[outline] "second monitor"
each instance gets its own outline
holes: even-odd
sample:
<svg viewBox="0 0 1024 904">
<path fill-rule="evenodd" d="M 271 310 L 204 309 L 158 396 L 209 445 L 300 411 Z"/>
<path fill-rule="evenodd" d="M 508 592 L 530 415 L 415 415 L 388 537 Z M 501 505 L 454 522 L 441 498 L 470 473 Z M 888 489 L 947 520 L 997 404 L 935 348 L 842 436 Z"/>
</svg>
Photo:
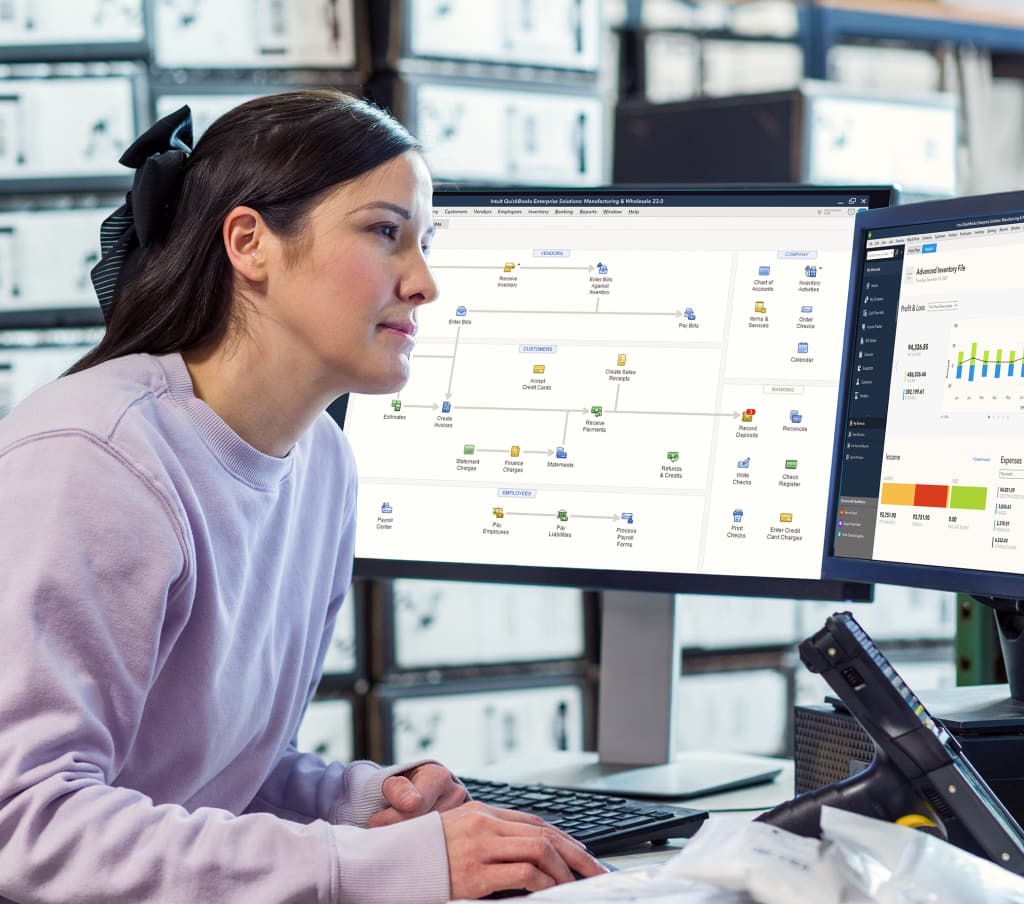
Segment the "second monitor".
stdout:
<svg viewBox="0 0 1024 904">
<path fill-rule="evenodd" d="M 995 608 L 1011 695 L 1024 701 L 1024 575 L 1020 550 L 1024 540 L 1024 328 L 1020 301 L 1023 284 L 1018 264 L 1024 245 L 1024 192 L 1011 192 L 922 203 L 865 214 L 857 219 L 835 459 L 822 570 L 833 576 L 968 593 Z M 1017 736 L 1022 729 L 1019 701 L 994 716 Z"/>
</svg>

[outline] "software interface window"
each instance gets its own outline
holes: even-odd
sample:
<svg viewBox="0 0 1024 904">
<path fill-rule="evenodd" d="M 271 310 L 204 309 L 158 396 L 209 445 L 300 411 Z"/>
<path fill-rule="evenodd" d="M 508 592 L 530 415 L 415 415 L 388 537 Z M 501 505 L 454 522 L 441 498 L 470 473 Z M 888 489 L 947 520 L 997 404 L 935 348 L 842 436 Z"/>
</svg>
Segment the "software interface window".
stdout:
<svg viewBox="0 0 1024 904">
<path fill-rule="evenodd" d="M 1019 306 L 1024 279 L 1014 267 L 1024 247 L 1024 214 L 1003 214 L 869 233 L 855 327 L 856 358 L 852 370 L 835 547 L 838 556 L 1003 572 L 1019 571 L 1024 534 L 1024 320 Z"/>
<path fill-rule="evenodd" d="M 646 192 L 640 194 L 438 195 L 431 265 L 442 291 L 438 302 L 422 308 L 412 378 L 398 395 L 351 397 L 344 422 L 362 472 L 357 557 L 684 573 L 819 578 L 854 219 L 868 198 L 833 194 L 708 200 Z"/>
</svg>

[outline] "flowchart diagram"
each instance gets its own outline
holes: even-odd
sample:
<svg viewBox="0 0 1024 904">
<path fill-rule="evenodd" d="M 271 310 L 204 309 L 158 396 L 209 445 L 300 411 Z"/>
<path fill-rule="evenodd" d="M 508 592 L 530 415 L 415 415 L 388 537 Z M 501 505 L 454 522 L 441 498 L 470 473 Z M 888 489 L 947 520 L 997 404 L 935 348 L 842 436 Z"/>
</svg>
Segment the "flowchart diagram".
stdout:
<svg viewBox="0 0 1024 904">
<path fill-rule="evenodd" d="M 361 468 L 360 556 L 673 572 L 752 573 L 797 577 L 818 577 L 848 272 L 848 252 L 819 245 L 788 258 L 789 250 L 769 246 L 749 250 L 597 247 L 591 236 L 569 230 L 534 234 L 532 244 L 493 249 L 459 247 L 459 231 L 440 232 L 430 260 L 442 292 L 439 301 L 422 309 L 411 381 L 395 396 L 351 398 L 345 424 Z"/>
</svg>

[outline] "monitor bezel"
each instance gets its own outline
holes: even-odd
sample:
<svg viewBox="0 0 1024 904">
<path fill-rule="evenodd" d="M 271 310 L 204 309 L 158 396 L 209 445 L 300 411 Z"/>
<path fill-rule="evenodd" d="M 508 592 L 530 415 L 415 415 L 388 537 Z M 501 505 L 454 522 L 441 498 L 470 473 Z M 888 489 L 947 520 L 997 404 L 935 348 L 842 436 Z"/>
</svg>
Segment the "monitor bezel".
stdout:
<svg viewBox="0 0 1024 904">
<path fill-rule="evenodd" d="M 871 601 L 874 587 L 858 580 L 810 578 L 780 578 L 761 576 L 652 572 L 422 561 L 355 557 L 354 577 L 370 579 L 429 579 L 492 583 L 576 587 L 586 590 L 626 590 L 656 593 L 682 593 L 859 602 Z M 443 206 L 445 197 L 456 197 L 464 201 L 467 196 L 500 194 L 525 198 L 603 196 L 617 196 L 633 191 L 700 199 L 729 197 L 740 201 L 745 196 L 802 198 L 810 195 L 847 196 L 846 208 L 856 198 L 866 197 L 868 209 L 883 209 L 896 201 L 897 191 L 893 185 L 743 184 L 636 184 L 587 187 L 472 185 L 438 183 L 434 191 L 434 207 Z M 347 397 L 342 397 L 328 410 L 343 429 Z"/>
<path fill-rule="evenodd" d="M 835 527 L 838 517 L 843 459 L 837 451 L 845 431 L 846 413 L 850 399 L 855 352 L 853 340 L 858 312 L 857 304 L 867 249 L 867 233 L 874 230 L 921 226 L 924 230 L 930 224 L 966 217 L 982 217 L 1013 211 L 1024 213 L 1024 191 L 1013 191 L 922 202 L 858 213 L 854 229 L 854 242 L 834 441 L 826 516 L 827 527 L 824 539 L 822 573 L 824 579 L 892 584 L 1003 599 L 1024 599 L 1024 576 L 958 567 L 915 564 L 835 556 Z"/>
</svg>

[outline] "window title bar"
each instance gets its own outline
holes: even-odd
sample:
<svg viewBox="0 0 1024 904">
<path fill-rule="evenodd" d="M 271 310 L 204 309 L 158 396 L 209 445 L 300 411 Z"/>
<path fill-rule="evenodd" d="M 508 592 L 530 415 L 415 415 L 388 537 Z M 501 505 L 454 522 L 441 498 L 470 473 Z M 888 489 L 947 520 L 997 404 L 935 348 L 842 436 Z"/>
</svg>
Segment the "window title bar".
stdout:
<svg viewBox="0 0 1024 904">
<path fill-rule="evenodd" d="M 674 207 L 817 207 L 850 207 L 857 208 L 886 206 L 890 199 L 890 190 L 882 188 L 790 189 L 748 187 L 743 189 L 640 189 L 531 191 L 506 189 L 461 191 L 434 191 L 434 207 L 520 208 L 571 207 L 620 207 L 643 208 Z"/>
<path fill-rule="evenodd" d="M 967 230 L 995 229 L 1024 223 L 1024 211 L 987 215 L 953 218 L 937 221 L 929 221 L 882 228 L 872 228 L 866 237 L 870 240 L 900 238 L 926 234 L 938 235 L 944 233 L 949 236 Z"/>
</svg>

